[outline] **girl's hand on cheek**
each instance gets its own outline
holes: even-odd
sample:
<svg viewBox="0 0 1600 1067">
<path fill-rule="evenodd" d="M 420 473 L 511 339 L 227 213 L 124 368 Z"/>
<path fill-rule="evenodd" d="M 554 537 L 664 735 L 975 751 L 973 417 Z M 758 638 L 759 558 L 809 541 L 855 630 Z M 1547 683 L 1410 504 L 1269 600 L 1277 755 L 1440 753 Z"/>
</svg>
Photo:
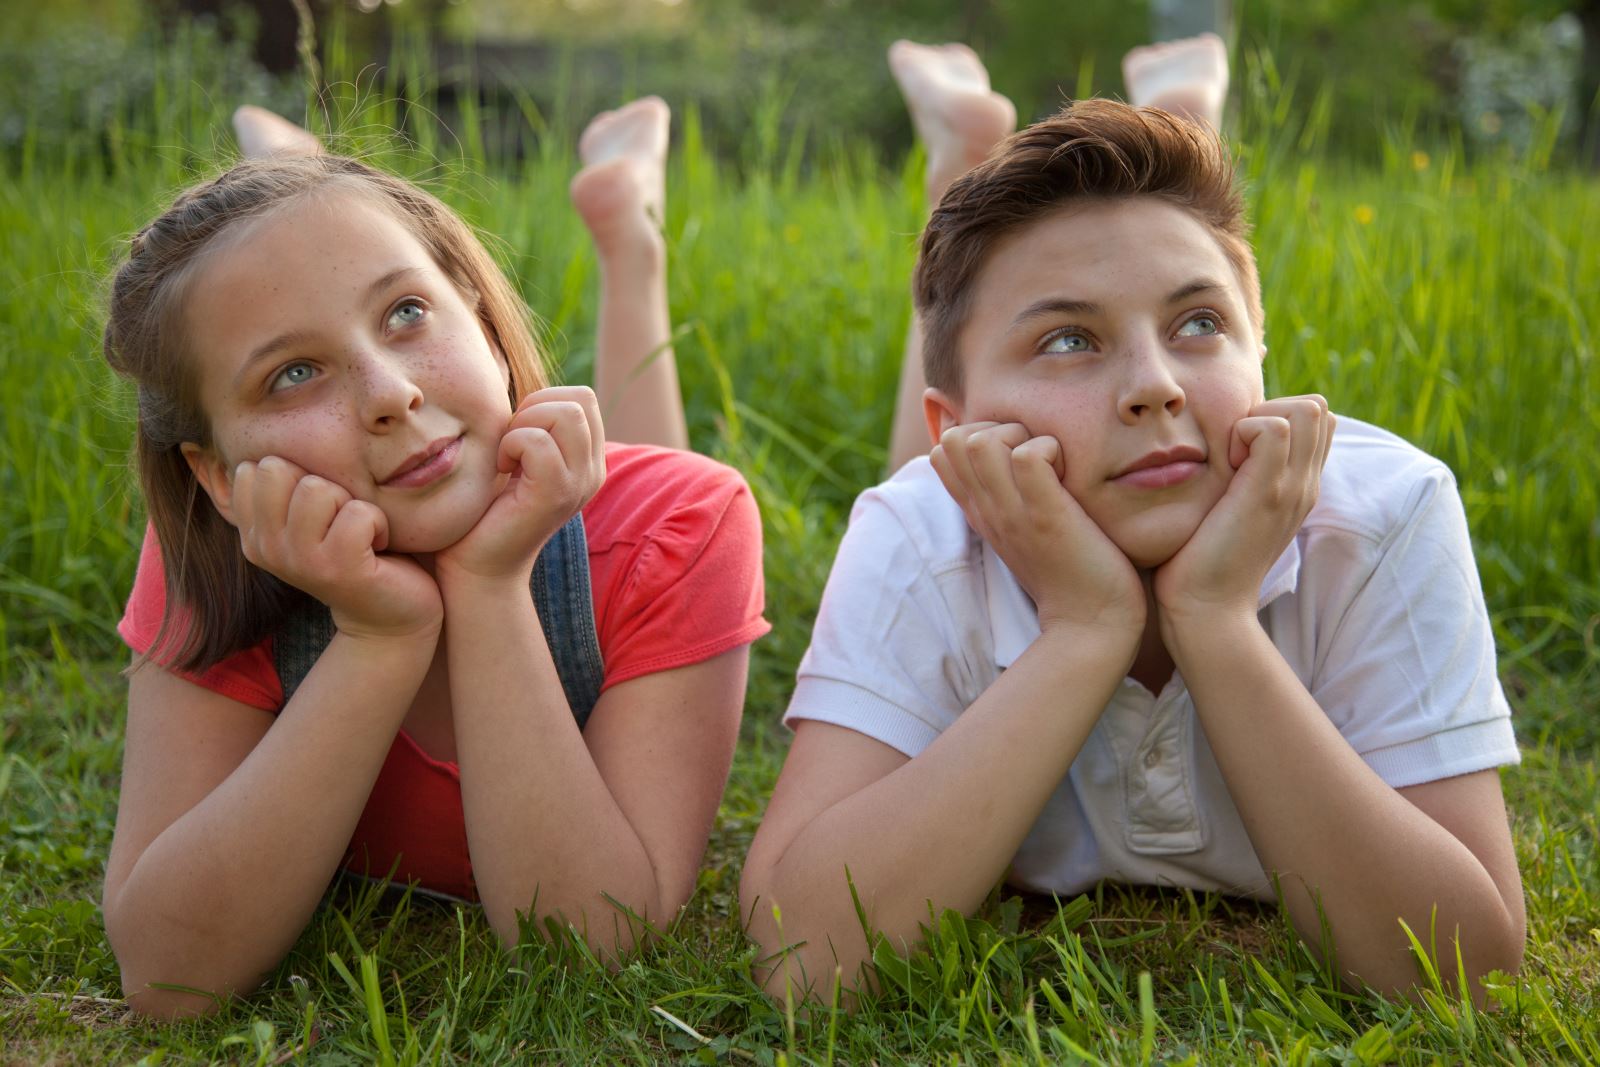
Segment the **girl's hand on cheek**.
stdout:
<svg viewBox="0 0 1600 1067">
<path fill-rule="evenodd" d="M 551 536 L 592 498 L 605 479 L 604 435 L 596 396 L 587 386 L 551 387 L 531 393 L 520 403 L 499 445 L 499 471 L 512 475 L 505 487 L 471 531 L 457 543 L 435 554 L 436 569 L 442 581 L 454 573 L 495 580 L 516 578 L 526 583 L 536 556 Z"/>
<path fill-rule="evenodd" d="M 1023 425 L 986 422 L 956 426 L 945 432 L 929 456 L 934 468 L 978 535 L 998 553 L 1036 603 L 1042 631 L 1065 625 L 1120 633 L 1136 641 L 1145 623 L 1146 595 L 1135 568 L 1063 486 L 1066 459 L 1055 437 L 1034 437 Z"/>
<path fill-rule="evenodd" d="M 1322 395 L 1312 395 L 1265 400 L 1234 425 L 1230 438 L 1229 463 L 1237 469 L 1228 488 L 1183 548 L 1156 571 L 1154 588 L 1164 627 L 1170 622 L 1234 611 L 1256 614 L 1262 580 L 1295 535 L 1318 498 L 1321 473 L 1331 445 L 1336 420 Z"/>
<path fill-rule="evenodd" d="M 356 499 L 340 485 L 308 473 L 287 460 L 270 455 L 257 462 L 242 462 L 235 471 L 231 506 L 246 560 L 328 605 L 339 631 L 355 636 L 410 636 L 437 631 L 442 617 L 442 604 L 435 581 L 409 557 L 382 555 L 388 536 L 387 516 L 373 504 Z"/>
</svg>

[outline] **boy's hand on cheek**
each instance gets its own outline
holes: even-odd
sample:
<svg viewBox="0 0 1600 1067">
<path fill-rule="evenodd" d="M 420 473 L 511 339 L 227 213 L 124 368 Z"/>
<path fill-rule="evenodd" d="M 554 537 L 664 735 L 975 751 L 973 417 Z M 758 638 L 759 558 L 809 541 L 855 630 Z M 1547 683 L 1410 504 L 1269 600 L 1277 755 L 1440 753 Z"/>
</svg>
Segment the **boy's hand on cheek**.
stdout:
<svg viewBox="0 0 1600 1067">
<path fill-rule="evenodd" d="M 1213 617 L 1224 612 L 1256 613 L 1262 580 L 1295 535 L 1318 497 L 1321 473 L 1330 448 L 1336 420 L 1322 395 L 1312 395 L 1265 400 L 1234 425 L 1230 438 L 1229 463 L 1237 469 L 1228 488 L 1181 551 L 1156 570 L 1154 588 L 1165 631 L 1170 624 Z"/>
<path fill-rule="evenodd" d="M 369 502 L 358 500 L 342 487 L 273 455 L 240 464 L 234 473 L 233 510 L 246 560 L 327 604 L 340 631 L 353 636 L 410 636 L 436 630 L 442 617 L 441 597 L 432 578 L 409 557 L 380 555 L 388 540 L 388 521 L 382 510 Z"/>
<path fill-rule="evenodd" d="M 1145 623 L 1146 596 L 1133 566 L 1062 485 L 1066 460 L 1055 437 L 1033 437 L 1023 425 L 986 422 L 957 426 L 946 431 L 929 456 L 935 470 L 975 531 L 998 553 L 1036 603 L 1042 631 L 1059 626 L 1092 627 L 1099 633 L 1120 632 L 1135 642 Z"/>
<path fill-rule="evenodd" d="M 512 477 L 471 531 L 457 543 L 437 553 L 435 559 L 441 581 L 452 573 L 493 580 L 517 578 L 525 583 L 537 555 L 549 538 L 593 497 L 605 479 L 604 434 L 596 395 L 586 386 L 545 388 L 525 397 L 513 415 L 499 446 L 498 468 Z"/>
</svg>

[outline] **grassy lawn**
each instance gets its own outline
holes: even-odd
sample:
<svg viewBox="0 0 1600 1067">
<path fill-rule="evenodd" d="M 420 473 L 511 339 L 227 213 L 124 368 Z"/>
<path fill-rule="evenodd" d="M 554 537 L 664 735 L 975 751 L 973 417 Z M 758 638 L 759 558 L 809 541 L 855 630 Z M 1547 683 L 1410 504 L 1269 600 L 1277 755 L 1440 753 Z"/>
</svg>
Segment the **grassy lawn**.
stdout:
<svg viewBox="0 0 1600 1067">
<path fill-rule="evenodd" d="M 743 738 L 696 898 L 660 944 L 617 973 L 598 966 L 564 936 L 501 953 L 479 913 L 341 884 L 263 991 L 203 1022 L 159 1029 L 128 1017 L 97 909 L 98 885 L 114 820 L 124 695 L 115 625 L 144 522 L 126 467 L 132 401 L 98 359 L 98 292 L 110 258 L 171 190 L 211 164 L 224 110 L 201 95 L 177 93 L 114 141 L 6 157 L 0 196 L 0 826 L 0 1063 L 166 1062 L 989 1062 L 1600 1063 L 1600 769 L 1600 676 L 1599 375 L 1600 187 L 1529 158 L 1473 161 L 1393 135 L 1384 168 L 1359 172 L 1327 158 L 1310 132 L 1248 100 L 1241 130 L 1267 303 L 1269 393 L 1325 392 L 1337 411 L 1384 425 L 1446 460 L 1460 478 L 1525 758 L 1504 774 L 1529 905 L 1530 937 L 1524 973 L 1494 983 L 1495 1013 L 1475 1012 L 1447 987 L 1402 1004 L 1346 993 L 1300 949 L 1278 911 L 1215 896 L 1108 888 L 1072 901 L 995 897 L 975 920 L 931 916 L 927 953 L 879 960 L 884 990 L 852 1016 L 787 1011 L 756 994 L 735 903 L 738 869 L 787 744 L 778 720 L 853 494 L 878 479 L 906 321 L 906 285 L 920 213 L 917 160 L 886 170 L 866 146 L 815 138 L 804 152 L 757 116 L 736 160 L 716 157 L 700 142 L 693 116 L 678 116 L 667 222 L 677 346 L 695 446 L 745 471 L 764 510 L 770 635 L 756 649 Z M 569 380 L 586 381 L 593 341 L 594 261 L 566 198 L 572 136 L 555 131 L 533 158 L 493 163 L 446 144 L 391 157 L 496 235 Z M 394 123 L 381 99 L 348 128 Z"/>
</svg>

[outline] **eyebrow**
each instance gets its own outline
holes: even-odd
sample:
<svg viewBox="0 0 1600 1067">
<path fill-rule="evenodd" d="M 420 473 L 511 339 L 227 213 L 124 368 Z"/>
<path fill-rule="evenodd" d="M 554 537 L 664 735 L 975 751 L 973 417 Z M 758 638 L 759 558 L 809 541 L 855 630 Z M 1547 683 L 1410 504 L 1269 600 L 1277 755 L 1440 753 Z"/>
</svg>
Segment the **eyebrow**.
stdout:
<svg viewBox="0 0 1600 1067">
<path fill-rule="evenodd" d="M 307 342 L 312 336 L 309 332 L 301 330 L 290 330 L 273 338 L 254 349 L 245 359 L 235 379 L 236 384 L 243 380 L 256 364 L 280 352 Z M 400 280 L 412 274 L 423 274 L 423 269 L 414 265 L 391 270 L 375 280 L 362 295 L 360 303 L 367 303 Z"/>
<path fill-rule="evenodd" d="M 1098 315 L 1104 312 L 1104 307 L 1096 302 L 1053 297 L 1046 297 L 1024 308 L 1013 320 L 1008 330 L 1013 331 L 1038 318 L 1056 314 L 1081 315 Z M 1202 292 L 1226 290 L 1222 283 L 1206 278 L 1198 278 L 1180 287 L 1167 296 L 1164 303 L 1168 305 L 1178 303 Z"/>
</svg>

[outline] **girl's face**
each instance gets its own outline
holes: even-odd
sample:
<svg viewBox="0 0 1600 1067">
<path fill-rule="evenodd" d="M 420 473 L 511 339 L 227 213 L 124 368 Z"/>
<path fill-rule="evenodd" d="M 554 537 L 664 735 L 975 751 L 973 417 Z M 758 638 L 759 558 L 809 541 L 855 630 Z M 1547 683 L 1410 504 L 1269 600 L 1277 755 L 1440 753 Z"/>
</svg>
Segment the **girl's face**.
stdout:
<svg viewBox="0 0 1600 1067">
<path fill-rule="evenodd" d="M 278 456 L 379 507 L 388 518 L 390 551 L 427 552 L 447 547 L 471 529 L 506 483 L 496 469 L 498 446 L 510 418 L 508 365 L 470 303 L 399 220 L 358 194 L 336 193 L 304 198 L 229 236 L 199 267 L 184 310 L 188 347 L 197 363 L 199 399 L 213 433 L 209 449 L 186 443 L 183 454 L 222 514 L 232 522 L 232 477 L 239 462 Z"/>
<path fill-rule="evenodd" d="M 1187 210 L 1149 197 L 1074 207 L 1038 221 L 999 243 L 976 278 L 971 314 L 958 339 L 966 385 L 960 398 L 929 391 L 930 430 L 965 421 L 1021 422 L 1034 435 L 1056 437 L 1065 455 L 1065 487 L 1114 543 L 1139 567 L 1157 567 L 1183 547 L 1232 481 L 1228 444 L 1233 425 L 1262 399 L 1261 349 L 1237 275 L 1210 231 Z"/>
</svg>

